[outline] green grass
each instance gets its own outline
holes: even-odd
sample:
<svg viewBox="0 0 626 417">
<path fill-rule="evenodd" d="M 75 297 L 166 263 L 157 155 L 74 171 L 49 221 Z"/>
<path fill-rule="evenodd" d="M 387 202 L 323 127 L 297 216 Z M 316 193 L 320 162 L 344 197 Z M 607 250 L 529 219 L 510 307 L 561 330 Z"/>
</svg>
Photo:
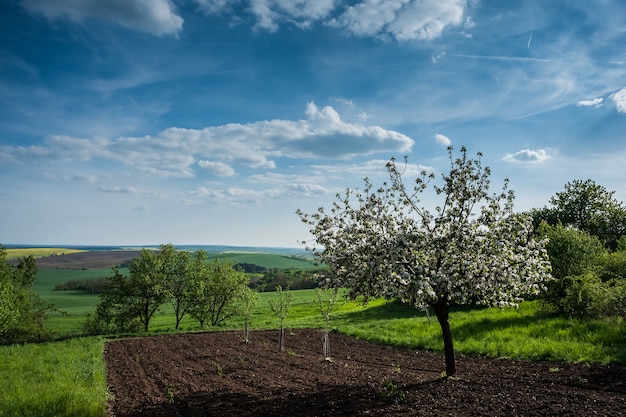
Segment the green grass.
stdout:
<svg viewBox="0 0 626 417">
<path fill-rule="evenodd" d="M 302 257 L 294 257 L 270 253 L 256 252 L 248 252 L 228 251 L 230 252 L 214 253 L 208 253 L 209 260 L 219 256 L 221 258 L 229 259 L 237 263 L 244 263 L 253 264 L 270 269 L 308 269 L 316 267 L 312 259 L 306 259 Z"/>
<path fill-rule="evenodd" d="M 3 382 L 0 386 L 0 417 L 21 417 L 25 416 L 38 417 L 50 416 L 87 417 L 104 416 L 106 408 L 106 392 L 105 369 L 102 358 L 103 339 L 92 337 L 52 343 L 5 346 L 0 347 L 0 373 Z"/>
<path fill-rule="evenodd" d="M 111 269 L 84 270 L 62 269 L 45 269 L 39 271 L 35 285 L 35 289 L 42 299 L 55 305 L 58 311 L 49 312 L 46 327 L 54 331 L 58 336 L 65 337 L 80 335 L 86 314 L 94 311 L 101 299 L 96 295 L 86 294 L 81 291 L 53 291 L 55 285 L 65 283 L 72 280 L 78 281 L 106 277 L 111 275 Z"/>
<path fill-rule="evenodd" d="M 450 322 L 457 355 L 480 355 L 513 359 L 626 365 L 626 324 L 622 319 L 604 320 L 576 319 L 557 316 L 543 310 L 538 302 L 523 302 L 518 309 L 507 309 L 468 307 L 453 309 L 450 314 Z M 5 381 L 0 387 L 0 416 L 89 416 L 102 415 L 106 397 L 102 356 L 103 338 L 78 338 L 60 342 L 17 346 L 0 346 L 0 380 Z M 424 312 L 396 303 L 374 300 L 365 306 L 356 301 L 341 301 L 333 313 L 330 324 L 333 330 L 374 342 L 412 349 L 443 351 L 440 327 L 435 317 L 428 317 Z M 85 312 L 93 311 L 99 297 L 69 292 L 59 294 L 49 290 L 55 281 L 66 279 L 58 272 L 42 278 L 41 286 L 44 298 L 53 297 L 59 302 L 59 307 L 70 312 L 68 316 L 52 315 L 46 324 L 47 328 L 57 331 L 60 336 L 71 336 L 80 334 Z M 314 290 L 293 290 L 294 300 L 285 324 L 286 328 L 322 328 L 324 321 L 319 311 Z M 269 307 L 269 302 L 276 297 L 276 292 L 260 293 L 259 302 L 250 320 L 251 330 L 277 329 L 279 322 Z M 174 319 L 171 307 L 166 306 L 152 320 L 149 334 L 174 333 Z M 179 331 L 187 332 L 206 331 L 243 330 L 243 319 L 238 317 L 227 320 L 221 327 L 200 329 L 194 320 L 185 317 Z"/>
</svg>

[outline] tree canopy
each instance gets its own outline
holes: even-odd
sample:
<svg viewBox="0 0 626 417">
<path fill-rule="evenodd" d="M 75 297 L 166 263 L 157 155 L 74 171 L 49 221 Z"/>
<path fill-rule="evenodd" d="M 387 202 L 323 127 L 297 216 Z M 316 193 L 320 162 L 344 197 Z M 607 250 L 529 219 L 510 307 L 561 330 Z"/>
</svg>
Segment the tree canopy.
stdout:
<svg viewBox="0 0 626 417">
<path fill-rule="evenodd" d="M 534 220 L 535 227 L 539 226 L 542 221 L 554 226 L 560 224 L 577 228 L 599 238 L 608 249 L 616 251 L 621 237 L 626 236 L 626 207 L 620 202 L 614 198 L 615 191 L 608 191 L 605 187 L 596 184 L 592 179 L 584 180 L 575 180 L 567 183 L 562 192 L 557 192 L 550 200 L 551 207 L 544 207 L 540 209 L 535 209 L 531 212 Z"/>
<path fill-rule="evenodd" d="M 17 265 L 11 265 L 7 262 L 5 249 L 0 246 L 0 342 L 21 342 L 41 338 L 46 335 L 43 325 L 49 311 L 54 310 L 54 306 L 43 301 L 34 290 L 33 286 L 38 272 L 36 261 L 33 256 L 18 258 Z"/>
<path fill-rule="evenodd" d="M 550 266 L 543 242 L 533 239 L 531 216 L 513 211 L 514 195 L 506 180 L 501 192 L 490 195 L 490 168 L 482 166 L 480 152 L 475 159 L 468 157 L 466 148 L 462 148 L 459 157 L 454 159 L 452 147 L 448 149 L 451 166 L 449 173 L 442 175 L 440 185 L 431 184 L 437 177 L 424 171 L 416 178 L 412 188 L 403 183 L 403 167 L 393 159 L 387 164 L 390 180 L 376 189 L 367 178 L 363 191 L 347 189 L 343 195 L 339 195 L 329 212 L 322 208 L 312 215 L 297 211 L 303 222 L 308 224 L 317 244 L 308 248 L 318 260 L 330 268 L 325 280 L 328 286 L 349 288 L 351 296 L 380 297 L 399 300 L 418 308 L 433 308 L 442 328 L 447 376 L 455 376 L 456 368 L 448 315 L 451 306 L 471 303 L 514 307 L 522 295 L 538 293 L 550 277 Z M 432 211 L 421 206 L 420 198 L 428 189 L 443 202 Z"/>
</svg>

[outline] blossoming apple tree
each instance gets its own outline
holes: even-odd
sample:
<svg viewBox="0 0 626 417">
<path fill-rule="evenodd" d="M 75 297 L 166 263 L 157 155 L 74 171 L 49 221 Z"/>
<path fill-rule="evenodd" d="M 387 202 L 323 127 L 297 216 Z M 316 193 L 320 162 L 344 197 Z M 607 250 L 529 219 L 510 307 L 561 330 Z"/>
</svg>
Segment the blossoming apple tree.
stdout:
<svg viewBox="0 0 626 417">
<path fill-rule="evenodd" d="M 325 280 L 328 287 L 348 287 L 351 296 L 380 297 L 399 300 L 418 308 L 429 308 L 434 311 L 441 327 L 444 344 L 445 372 L 448 377 L 456 375 L 454 348 L 448 317 L 450 308 L 457 305 L 472 304 L 499 306 L 516 306 L 524 295 L 535 294 L 544 289 L 544 283 L 551 278 L 549 261 L 542 241 L 536 241 L 532 235 L 532 220 L 529 215 L 513 212 L 514 194 L 505 181 L 501 192 L 490 194 L 490 168 L 482 166 L 480 152 L 475 159 L 469 158 L 464 147 L 455 160 L 451 146 L 448 150 L 451 166 L 450 172 L 442 175 L 440 185 L 435 185 L 436 176 L 423 171 L 409 188 L 403 181 L 403 165 L 392 159 L 386 164 L 391 179 L 376 190 L 367 178 L 363 191 L 347 189 L 343 195 L 339 194 L 330 211 L 320 208 L 313 214 L 296 211 L 302 221 L 309 225 L 316 244 L 307 248 L 322 263 L 329 267 Z M 420 198 L 429 192 L 442 203 L 431 210 L 423 207 Z"/>
</svg>

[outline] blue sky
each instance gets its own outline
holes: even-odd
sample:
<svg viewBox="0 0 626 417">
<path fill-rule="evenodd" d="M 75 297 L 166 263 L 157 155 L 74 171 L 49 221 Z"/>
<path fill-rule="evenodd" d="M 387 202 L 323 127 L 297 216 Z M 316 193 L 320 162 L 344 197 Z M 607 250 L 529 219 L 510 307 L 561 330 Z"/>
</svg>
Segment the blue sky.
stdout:
<svg viewBox="0 0 626 417">
<path fill-rule="evenodd" d="M 574 1 L 418 0 L 21 0 L 0 2 L 0 242 L 6 244 L 213 244 L 296 247 L 311 236 L 294 212 L 298 207 L 308 212 L 331 205 L 338 191 L 362 186 L 364 176 L 379 184 L 386 178 L 385 161 L 409 155 L 408 175 L 425 168 L 439 174 L 448 170 L 447 145 L 483 153 L 483 163 L 491 167 L 494 192 L 509 177 L 519 211 L 543 206 L 571 180 L 591 178 L 626 201 L 626 4 L 622 0 Z M 437 203 L 425 196 L 425 206 Z"/>
</svg>

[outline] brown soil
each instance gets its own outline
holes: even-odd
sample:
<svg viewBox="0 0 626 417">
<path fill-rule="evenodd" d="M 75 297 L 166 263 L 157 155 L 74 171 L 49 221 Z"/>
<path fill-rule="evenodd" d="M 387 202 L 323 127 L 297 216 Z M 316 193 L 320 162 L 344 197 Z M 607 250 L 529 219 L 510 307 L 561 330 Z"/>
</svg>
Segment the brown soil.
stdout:
<svg viewBox="0 0 626 417">
<path fill-rule="evenodd" d="M 222 332 L 135 338 L 107 342 L 105 349 L 110 394 L 110 416 L 452 416 L 626 416 L 626 368 L 515 361 L 464 356 L 457 358 L 458 379 L 442 379 L 443 359 L 440 353 L 420 352 L 372 344 L 339 334 L 331 334 L 332 361 L 322 360 L 322 332 L 318 330 L 291 330 L 286 337 L 287 352 L 278 352 L 278 331 L 252 332 L 249 344 L 243 344 L 241 332 Z"/>
<path fill-rule="evenodd" d="M 129 261 L 140 255 L 140 251 L 131 250 L 113 251 L 105 250 L 107 251 L 90 251 L 43 257 L 36 260 L 39 269 L 104 269 L 113 267 Z"/>
</svg>

